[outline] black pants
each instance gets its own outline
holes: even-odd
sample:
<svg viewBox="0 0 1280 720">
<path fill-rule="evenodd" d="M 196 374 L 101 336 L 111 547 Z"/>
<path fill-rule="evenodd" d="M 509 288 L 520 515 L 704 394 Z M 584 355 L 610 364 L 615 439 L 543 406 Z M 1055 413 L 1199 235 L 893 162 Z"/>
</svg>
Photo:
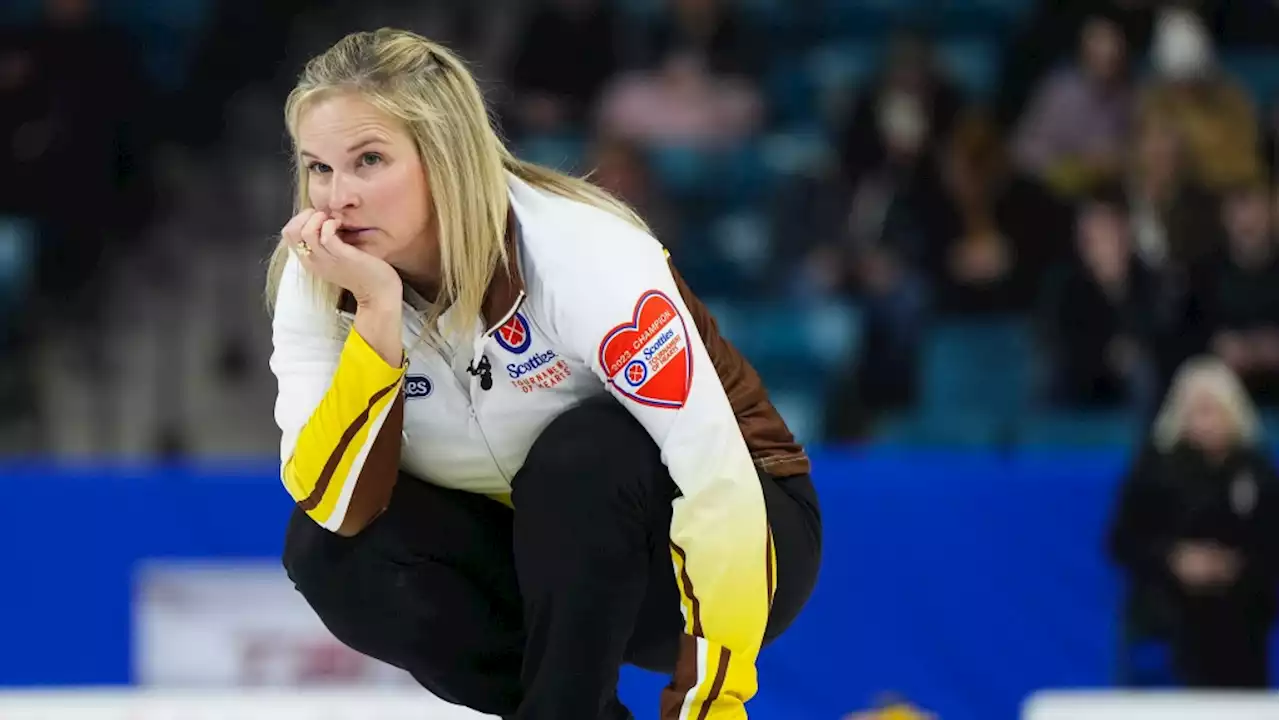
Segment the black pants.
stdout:
<svg viewBox="0 0 1280 720">
<path fill-rule="evenodd" d="M 1180 681 L 1189 687 L 1212 688 L 1268 688 L 1272 681 L 1269 669 L 1271 616 L 1259 612 L 1257 604 L 1248 597 L 1228 596 L 1187 597 L 1182 604 L 1179 622 L 1174 630 L 1172 646 L 1175 671 Z"/>
<path fill-rule="evenodd" d="M 486 713 L 528 720 L 593 720 L 631 717 L 615 696 L 621 664 L 673 673 L 683 624 L 668 542 L 675 487 L 646 431 L 611 397 L 601 397 L 564 412 L 542 432 L 513 482 L 514 512 L 490 498 L 441 488 L 402 475 L 387 511 L 359 535 L 346 539 L 323 530 L 298 510 L 290 520 L 283 561 L 293 582 L 335 637 L 356 650 L 404 669 L 440 698 Z M 779 577 L 765 641 L 775 638 L 795 619 L 812 591 L 819 567 L 821 535 L 817 498 L 808 476 L 779 479 L 760 477 L 775 544 Z"/>
</svg>

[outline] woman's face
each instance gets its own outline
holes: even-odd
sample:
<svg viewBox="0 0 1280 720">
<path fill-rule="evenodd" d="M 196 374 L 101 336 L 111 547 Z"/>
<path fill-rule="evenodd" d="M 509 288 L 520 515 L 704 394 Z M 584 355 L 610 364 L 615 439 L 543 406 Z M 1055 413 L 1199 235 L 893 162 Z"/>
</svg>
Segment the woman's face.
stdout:
<svg viewBox="0 0 1280 720">
<path fill-rule="evenodd" d="M 1184 412 L 1184 438 L 1190 444 L 1206 452 L 1215 453 L 1229 449 L 1235 443 L 1235 429 L 1230 415 L 1222 403 L 1210 389 L 1201 386 L 1193 388 L 1190 392 Z"/>
<path fill-rule="evenodd" d="M 411 279 L 427 282 L 438 276 L 439 256 L 433 224 L 431 193 L 425 169 L 413 141 L 401 123 L 378 110 L 354 93 L 343 93 L 321 99 L 301 113 L 297 129 L 297 143 L 307 174 L 307 188 L 312 207 L 340 221 L 340 239 L 391 264 Z"/>
<path fill-rule="evenodd" d="M 1077 248 L 1083 262 L 1096 278 L 1105 282 L 1117 281 L 1128 273 L 1131 249 L 1126 216 L 1118 209 L 1105 204 L 1093 203 L 1079 210 L 1077 222 Z"/>
</svg>

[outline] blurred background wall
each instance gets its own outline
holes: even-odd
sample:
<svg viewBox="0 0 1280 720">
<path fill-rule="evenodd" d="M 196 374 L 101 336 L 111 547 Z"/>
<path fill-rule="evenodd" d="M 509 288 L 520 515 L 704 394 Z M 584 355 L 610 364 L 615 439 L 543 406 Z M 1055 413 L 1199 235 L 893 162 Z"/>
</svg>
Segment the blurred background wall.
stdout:
<svg viewBox="0 0 1280 720">
<path fill-rule="evenodd" d="M 952 717 L 1008 717 L 1035 688 L 1117 682 L 1119 581 L 1105 554 L 1105 529 L 1124 471 L 1181 362 L 1213 353 L 1239 374 L 1259 411 L 1267 457 L 1275 457 L 1277 413 L 1277 6 L 1271 0 L 408 0 L 232 2 L 228 0 L 4 0 L 0 15 L 0 419 L 0 486 L 18 520 L 0 525 L 0 686 L 136 682 L 138 570 L 155 557 L 269 559 L 277 553 L 287 507 L 276 478 L 269 326 L 260 291 L 273 235 L 291 214 L 290 159 L 280 107 L 303 61 L 349 31 L 396 24 L 448 42 L 472 62 L 504 133 L 523 157 L 593 177 L 642 212 L 729 337 L 758 368 L 782 413 L 815 454 L 830 536 L 827 569 L 811 613 L 766 663 L 762 702 L 777 702 L 783 717 L 827 717 L 873 704 L 881 692 L 901 692 Z M 243 499 L 244 517 L 206 517 L 205 503 L 224 494 Z"/>
</svg>

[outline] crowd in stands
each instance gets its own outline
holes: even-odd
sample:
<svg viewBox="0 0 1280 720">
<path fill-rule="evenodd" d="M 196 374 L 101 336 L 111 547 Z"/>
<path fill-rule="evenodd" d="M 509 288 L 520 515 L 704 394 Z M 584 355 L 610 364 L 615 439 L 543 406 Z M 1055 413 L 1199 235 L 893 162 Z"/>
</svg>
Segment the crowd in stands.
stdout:
<svg viewBox="0 0 1280 720">
<path fill-rule="evenodd" d="M 724 331 L 755 362 L 781 408 L 805 440 L 892 439 L 975 442 L 1018 441 L 1043 413 L 1084 413 L 1073 433 L 1117 438 L 1103 417 L 1150 418 L 1179 364 L 1198 353 L 1215 353 L 1243 377 L 1256 404 L 1277 405 L 1276 4 L 1233 0 L 532 0 L 300 2 L 24 0 L 0 16 L 0 176 L 14 181 L 0 198 L 0 328 L 7 382 L 0 382 L 3 415 L 39 418 L 65 394 L 30 390 L 98 376 L 118 294 L 147 309 L 158 344 L 142 383 L 162 384 L 176 342 L 195 370 L 170 383 L 193 409 L 174 412 L 175 393 L 154 390 L 143 451 L 193 449 L 200 419 L 225 417 L 190 391 L 193 376 L 220 378 L 212 399 L 258 414 L 269 396 L 257 294 L 270 233 L 289 216 L 288 153 L 278 109 L 303 59 L 352 29 L 398 24 L 447 41 L 475 65 L 503 132 L 526 158 L 592 177 L 641 211 L 695 290 L 716 310 Z M 132 340 L 116 364 L 136 365 Z M 174 341 L 199 325 L 203 340 Z"/>
</svg>

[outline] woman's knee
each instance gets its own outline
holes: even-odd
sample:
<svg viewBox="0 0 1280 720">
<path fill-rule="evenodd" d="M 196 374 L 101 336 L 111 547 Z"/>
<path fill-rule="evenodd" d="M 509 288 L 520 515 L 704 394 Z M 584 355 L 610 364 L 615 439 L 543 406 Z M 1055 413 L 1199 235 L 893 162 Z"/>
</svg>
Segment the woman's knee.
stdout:
<svg viewBox="0 0 1280 720">
<path fill-rule="evenodd" d="M 820 514 L 810 478 L 805 475 L 788 478 L 766 478 L 761 482 L 772 531 L 777 563 L 777 588 L 766 632 L 766 643 L 776 639 L 795 621 L 807 603 L 815 587 L 820 569 L 822 552 L 822 534 Z"/>
<path fill-rule="evenodd" d="M 562 413 L 547 426 L 535 441 L 523 466 L 512 484 L 517 507 L 523 507 L 526 501 L 535 498 L 553 502 L 555 498 L 571 497 L 579 501 L 589 501 L 592 496 L 601 493 L 615 493 L 619 485 L 628 485 L 628 490 L 645 488 L 652 478 L 662 474 L 663 467 L 657 446 L 640 423 L 611 396 L 601 396 L 586 401 Z"/>
<path fill-rule="evenodd" d="M 282 555 L 282 563 L 289 578 L 298 590 L 304 594 L 318 583 L 329 580 L 335 575 L 341 559 L 346 554 L 344 546 L 353 546 L 359 541 L 354 538 L 344 538 L 330 532 L 317 524 L 299 509 L 295 508 L 288 524 Z"/>
</svg>

